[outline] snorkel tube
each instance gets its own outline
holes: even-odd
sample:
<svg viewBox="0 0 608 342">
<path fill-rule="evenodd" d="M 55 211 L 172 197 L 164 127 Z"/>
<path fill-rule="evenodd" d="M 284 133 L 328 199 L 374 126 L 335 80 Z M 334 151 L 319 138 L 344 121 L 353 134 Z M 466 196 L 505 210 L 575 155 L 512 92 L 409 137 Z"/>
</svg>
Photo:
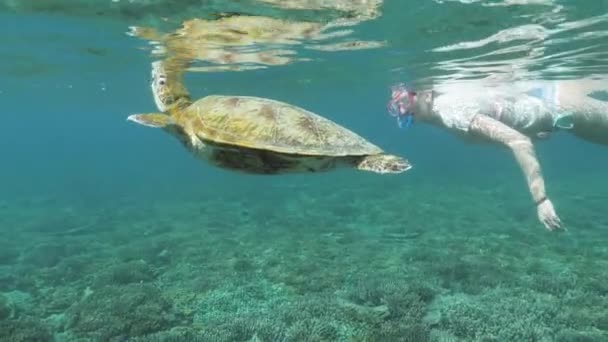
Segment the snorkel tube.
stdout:
<svg viewBox="0 0 608 342">
<path fill-rule="evenodd" d="M 416 92 L 408 91 L 403 83 L 399 83 L 391 87 L 391 100 L 387 104 L 387 109 L 390 115 L 397 118 L 398 126 L 405 129 L 409 128 L 413 123 L 413 118 L 414 114 L 412 108 L 414 104 Z"/>
</svg>

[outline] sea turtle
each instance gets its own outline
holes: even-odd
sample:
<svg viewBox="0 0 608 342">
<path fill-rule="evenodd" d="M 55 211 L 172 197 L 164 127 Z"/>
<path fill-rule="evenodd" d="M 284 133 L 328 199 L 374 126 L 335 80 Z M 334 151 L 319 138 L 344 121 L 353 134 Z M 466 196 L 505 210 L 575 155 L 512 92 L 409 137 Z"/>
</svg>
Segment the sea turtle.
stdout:
<svg viewBox="0 0 608 342">
<path fill-rule="evenodd" d="M 380 173 L 402 173 L 412 168 L 406 159 L 386 153 L 381 149 L 353 132 L 329 120 L 304 109 L 279 101 L 257 97 L 243 96 L 210 95 L 193 102 L 181 81 L 181 71 L 172 73 L 165 60 L 152 62 L 152 88 L 156 104 L 161 113 L 133 114 L 126 119 L 149 127 L 161 128 L 178 138 L 195 156 L 222 168 L 254 174 L 272 174 L 326 171 L 342 166 Z"/>
</svg>

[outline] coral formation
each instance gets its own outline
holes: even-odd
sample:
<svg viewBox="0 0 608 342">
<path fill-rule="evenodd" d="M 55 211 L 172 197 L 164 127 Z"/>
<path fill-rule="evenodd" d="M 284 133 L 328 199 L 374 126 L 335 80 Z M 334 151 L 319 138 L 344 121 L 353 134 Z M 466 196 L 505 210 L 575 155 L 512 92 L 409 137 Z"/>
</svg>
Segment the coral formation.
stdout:
<svg viewBox="0 0 608 342">
<path fill-rule="evenodd" d="M 133 336 L 139 336 L 169 329 L 179 321 L 172 311 L 172 304 L 158 289 L 150 285 L 128 284 L 123 286 L 108 286 L 86 293 L 83 299 L 68 310 L 69 321 L 67 327 L 78 334 L 92 339 L 103 340 L 118 339 Z"/>
<path fill-rule="evenodd" d="M 407 191 L 378 193 L 379 184 L 358 187 L 356 191 L 334 182 L 300 191 L 279 189 L 254 204 L 242 200 L 244 192 L 222 193 L 207 188 L 214 198 L 168 199 L 97 205 L 97 211 L 114 215 L 74 234 L 41 234 L 39 230 L 24 230 L 11 237 L 19 242 L 14 253 L 22 257 L 3 267 L 0 276 L 0 340 L 20 341 L 85 340 L 127 341 L 418 341 L 604 341 L 608 336 L 606 249 L 596 242 L 604 238 L 601 230 L 589 228 L 578 231 L 575 245 L 534 228 L 534 217 L 496 220 L 498 210 L 479 190 L 446 187 L 440 195 L 428 190 L 424 184 L 408 185 Z M 438 214 L 403 223 L 397 213 L 406 196 L 417 196 L 409 210 L 427 211 L 426 203 L 432 201 Z M 23 210 L 39 220 L 50 204 L 44 203 L 42 207 L 13 208 L 16 216 L 23 217 Z M 473 221 L 469 212 L 457 209 L 466 200 L 484 203 Z M 591 202 L 590 212 L 604 204 Z"/>
</svg>

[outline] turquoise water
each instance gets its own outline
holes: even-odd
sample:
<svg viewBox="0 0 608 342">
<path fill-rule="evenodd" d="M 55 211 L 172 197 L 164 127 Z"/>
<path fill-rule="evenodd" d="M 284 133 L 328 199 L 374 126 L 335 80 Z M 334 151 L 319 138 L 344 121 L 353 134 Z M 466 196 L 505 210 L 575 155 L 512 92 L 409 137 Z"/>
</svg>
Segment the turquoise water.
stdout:
<svg viewBox="0 0 608 342">
<path fill-rule="evenodd" d="M 400 130 L 385 110 L 391 84 L 402 81 L 422 88 L 441 81 L 471 79 L 497 75 L 507 80 L 571 78 L 608 74 L 608 1 L 389 1 L 374 9 L 282 9 L 255 1 L 87 1 L 79 3 L 62 1 L 3 1 L 0 5 L 0 73 L 0 96 L 4 110 L 0 150 L 0 337 L 1 341 L 608 341 L 608 219 L 605 214 L 608 193 L 606 149 L 561 133 L 535 145 L 548 191 L 568 231 L 550 234 L 539 222 L 520 170 L 510 152 L 495 146 L 470 144 L 436 128 L 416 123 L 409 131 Z M 253 95 L 284 101 L 307 109 L 340 123 L 390 152 L 407 157 L 414 167 L 404 174 L 387 176 L 347 170 L 312 175 L 256 176 L 228 172 L 193 158 L 176 140 L 162 132 L 125 121 L 129 114 L 156 111 L 150 88 L 150 63 L 159 58 L 154 43 L 129 35 L 130 27 L 153 27 L 166 33 L 180 28 L 182 21 L 197 18 L 214 21 L 221 11 L 327 24 L 345 17 L 359 17 L 342 37 L 277 46 L 291 51 L 289 63 L 239 71 L 187 72 L 184 80 L 194 99 L 210 94 Z M 369 42 L 367 49 L 332 51 L 313 47 L 356 41 Z M 192 68 L 217 66 L 216 61 L 198 59 Z M 276 44 L 260 44 L 246 48 L 262 51 L 277 49 Z M 332 2 L 294 1 L 299 5 Z"/>
</svg>

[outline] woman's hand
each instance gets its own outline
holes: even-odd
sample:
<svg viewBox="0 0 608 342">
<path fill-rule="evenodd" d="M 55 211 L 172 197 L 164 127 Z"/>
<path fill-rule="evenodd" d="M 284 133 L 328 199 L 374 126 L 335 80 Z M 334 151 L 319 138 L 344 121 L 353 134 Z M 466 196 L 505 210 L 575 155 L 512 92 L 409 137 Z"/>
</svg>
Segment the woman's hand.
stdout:
<svg viewBox="0 0 608 342">
<path fill-rule="evenodd" d="M 562 224 L 560 219 L 557 215 L 555 211 L 554 207 L 552 203 L 549 199 L 545 199 L 537 205 L 537 211 L 538 217 L 540 221 L 548 230 L 553 231 L 561 228 L 561 224 Z"/>
</svg>

